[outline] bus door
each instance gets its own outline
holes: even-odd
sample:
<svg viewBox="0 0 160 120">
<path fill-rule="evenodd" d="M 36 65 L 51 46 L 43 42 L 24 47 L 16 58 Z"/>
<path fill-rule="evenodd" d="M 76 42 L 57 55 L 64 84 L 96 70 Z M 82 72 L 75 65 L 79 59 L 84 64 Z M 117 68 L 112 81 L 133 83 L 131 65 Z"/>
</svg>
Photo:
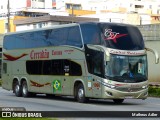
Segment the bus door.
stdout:
<svg viewBox="0 0 160 120">
<path fill-rule="evenodd" d="M 11 76 L 12 64 L 11 62 L 3 62 L 2 76 L 2 87 L 9 90 L 9 89 L 13 89 L 12 88 Z"/>
<path fill-rule="evenodd" d="M 74 80 L 81 78 L 82 74 L 82 69 L 80 63 L 83 61 L 81 60 L 67 59 L 65 60 L 64 61 L 63 68 L 64 72 L 63 83 L 63 94 L 67 95 L 71 95 L 73 94 L 74 84 Z"/>
<path fill-rule="evenodd" d="M 66 59 L 66 60 L 63 61 L 63 68 L 62 66 L 63 72 L 62 82 L 63 94 L 66 95 L 70 95 L 71 93 L 71 82 L 73 78 L 70 76 L 71 74 L 70 75 L 71 71 L 70 73 L 71 69 L 71 61 Z"/>
<path fill-rule="evenodd" d="M 93 76 L 92 83 L 92 87 L 93 97 L 97 97 L 95 98 L 100 97 L 101 97 L 102 93 L 101 95 L 102 90 L 101 85 L 99 81 L 101 81 L 101 78 L 97 76 Z"/>
<path fill-rule="evenodd" d="M 102 88 L 101 87 L 100 81 L 102 81 L 103 73 L 103 57 L 101 53 L 99 52 L 98 51 L 95 55 L 94 57 L 93 55 L 92 64 L 92 75 L 93 73 L 92 80 L 92 85 L 93 93 L 93 97 L 101 97 Z"/>
<path fill-rule="evenodd" d="M 63 76 L 62 79 L 62 84 L 63 94 L 66 95 L 71 95 L 71 85 L 72 77 L 68 76 L 70 75 L 66 73 L 67 74 Z"/>
<path fill-rule="evenodd" d="M 86 58 L 88 70 L 89 73 L 92 74 L 91 80 L 92 96 L 93 97 L 101 97 L 102 93 L 101 94 L 102 90 L 100 82 L 103 78 L 104 72 L 104 53 L 100 51 L 88 48 L 86 50 L 85 48 L 86 54 Z"/>
</svg>

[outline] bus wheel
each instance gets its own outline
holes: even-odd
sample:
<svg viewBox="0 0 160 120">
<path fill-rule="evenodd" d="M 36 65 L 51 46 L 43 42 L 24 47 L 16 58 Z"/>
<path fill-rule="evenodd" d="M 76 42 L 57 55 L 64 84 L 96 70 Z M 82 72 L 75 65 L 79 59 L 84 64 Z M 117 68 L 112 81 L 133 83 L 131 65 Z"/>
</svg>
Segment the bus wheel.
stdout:
<svg viewBox="0 0 160 120">
<path fill-rule="evenodd" d="M 21 97 L 22 95 L 22 93 L 21 86 L 20 86 L 18 81 L 15 81 L 13 84 L 13 91 L 17 97 Z"/>
<path fill-rule="evenodd" d="M 85 96 L 84 86 L 81 84 L 79 84 L 77 88 L 77 96 L 76 94 L 77 98 L 77 101 L 81 103 L 83 103 L 87 102 L 87 98 Z"/>
<path fill-rule="evenodd" d="M 113 99 L 114 103 L 119 104 L 123 103 L 124 99 Z"/>
<path fill-rule="evenodd" d="M 22 96 L 25 97 L 29 97 L 30 95 L 29 91 L 28 93 L 28 89 L 27 82 L 25 81 L 23 81 L 22 86 Z"/>
</svg>

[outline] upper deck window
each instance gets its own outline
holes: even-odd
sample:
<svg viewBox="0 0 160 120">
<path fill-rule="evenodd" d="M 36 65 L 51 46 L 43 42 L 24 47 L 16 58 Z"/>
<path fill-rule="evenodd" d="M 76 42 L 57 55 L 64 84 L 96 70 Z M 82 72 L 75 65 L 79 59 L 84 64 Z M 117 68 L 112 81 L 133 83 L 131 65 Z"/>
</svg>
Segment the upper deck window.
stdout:
<svg viewBox="0 0 160 120">
<path fill-rule="evenodd" d="M 82 24 L 81 27 L 82 33 L 84 44 L 101 44 L 100 31 L 100 30 L 97 25 L 98 24 Z"/>
<path fill-rule="evenodd" d="M 7 35 L 4 37 L 4 48 L 7 49 L 16 49 L 35 48 L 42 47 L 53 46 L 68 45 L 77 47 L 81 47 L 83 46 L 82 43 L 79 26 L 71 26 L 69 27 L 58 28 L 52 29 L 40 30 L 28 32 L 19 33 L 15 34 Z"/>
</svg>

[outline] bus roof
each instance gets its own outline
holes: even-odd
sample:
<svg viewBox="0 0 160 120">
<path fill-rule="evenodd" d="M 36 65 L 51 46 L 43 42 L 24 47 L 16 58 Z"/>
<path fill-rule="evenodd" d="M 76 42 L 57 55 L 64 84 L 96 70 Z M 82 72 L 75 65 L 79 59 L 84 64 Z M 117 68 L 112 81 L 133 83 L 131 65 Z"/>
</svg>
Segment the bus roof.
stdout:
<svg viewBox="0 0 160 120">
<path fill-rule="evenodd" d="M 46 30 L 59 28 L 68 27 L 79 25 L 76 23 L 71 23 L 69 24 L 64 24 L 58 25 L 54 25 L 50 27 L 40 28 L 28 30 L 19 31 L 15 32 L 10 32 L 5 34 L 5 36 L 8 35 L 17 34 L 30 32 L 39 31 Z"/>
<path fill-rule="evenodd" d="M 104 22 L 80 22 L 78 23 L 72 23 L 66 24 L 54 25 L 50 27 L 40 28 L 28 30 L 19 31 L 15 32 L 10 32 L 5 34 L 5 36 L 8 35 L 17 34 L 31 32 L 44 30 L 53 29 L 59 28 L 68 27 L 79 25 L 86 24 L 104 24 L 104 23 L 113 26 L 111 25 L 118 26 L 127 26 L 136 27 L 136 26 L 129 24 L 122 23 L 118 23 Z"/>
</svg>

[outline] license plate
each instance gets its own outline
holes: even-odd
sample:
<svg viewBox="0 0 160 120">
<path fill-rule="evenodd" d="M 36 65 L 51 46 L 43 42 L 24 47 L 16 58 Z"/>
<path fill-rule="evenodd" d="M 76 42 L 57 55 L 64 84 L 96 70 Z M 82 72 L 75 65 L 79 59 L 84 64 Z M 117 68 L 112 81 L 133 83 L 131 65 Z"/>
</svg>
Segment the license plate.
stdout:
<svg viewBox="0 0 160 120">
<path fill-rule="evenodd" d="M 126 99 L 132 99 L 134 97 L 132 96 L 125 96 Z"/>
</svg>

